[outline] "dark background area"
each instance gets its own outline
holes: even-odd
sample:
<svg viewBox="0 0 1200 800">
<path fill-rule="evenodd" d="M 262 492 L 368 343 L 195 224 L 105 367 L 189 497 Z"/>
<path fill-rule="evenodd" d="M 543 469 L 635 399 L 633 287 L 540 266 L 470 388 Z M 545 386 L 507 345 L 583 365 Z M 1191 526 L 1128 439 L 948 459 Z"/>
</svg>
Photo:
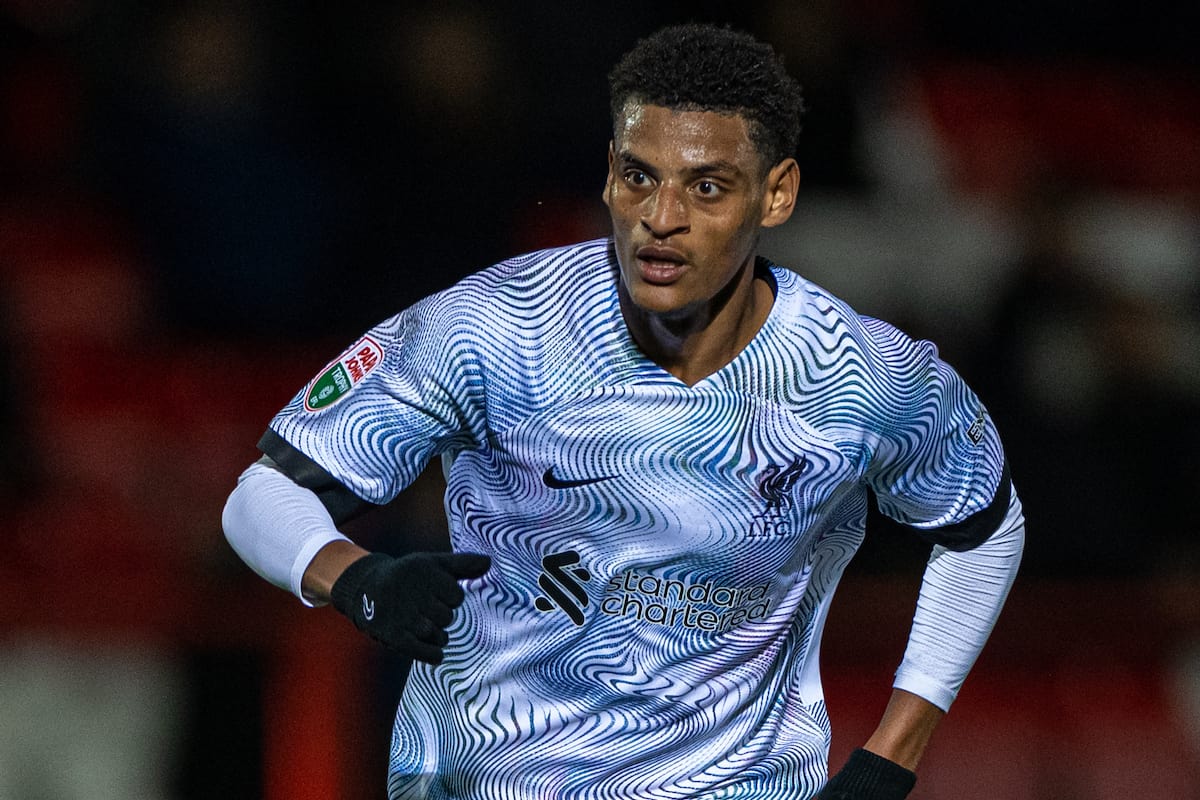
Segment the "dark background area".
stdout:
<svg viewBox="0 0 1200 800">
<path fill-rule="evenodd" d="M 9 521 L 0 577 L 10 589 L 0 617 L 0 799 L 92 797 L 381 797 L 391 710 L 405 671 L 327 612 L 309 611 L 249 573 L 220 535 L 220 508 L 272 413 L 366 327 L 471 272 L 517 252 L 607 234 L 601 191 L 609 133 L 605 72 L 636 39 L 664 23 L 699 19 L 729 23 L 774 43 L 804 86 L 809 108 L 800 155 L 804 184 L 796 219 L 764 240 L 763 253 L 938 346 L 982 396 L 999 423 L 1029 520 L 1028 553 L 1008 610 L 935 749 L 915 797 L 1122 798 L 1152 772 L 1163 796 L 1196 797 L 1200 738 L 1200 549 L 1194 501 L 1200 490 L 1200 65 L 1195 44 L 1200 12 L 1192 3 L 830 2 L 642 3 L 131 2 L 5 0 L 0 3 L 0 379 L 0 493 Z M 838 752 L 879 712 L 907 625 L 925 548 L 878 517 L 839 594 L 825 655 Z M 354 530 L 366 543 L 394 551 L 443 543 L 439 477 L 432 469 L 408 494 Z M 992 790 L 962 789 L 964 764 L 992 780 Z"/>
</svg>

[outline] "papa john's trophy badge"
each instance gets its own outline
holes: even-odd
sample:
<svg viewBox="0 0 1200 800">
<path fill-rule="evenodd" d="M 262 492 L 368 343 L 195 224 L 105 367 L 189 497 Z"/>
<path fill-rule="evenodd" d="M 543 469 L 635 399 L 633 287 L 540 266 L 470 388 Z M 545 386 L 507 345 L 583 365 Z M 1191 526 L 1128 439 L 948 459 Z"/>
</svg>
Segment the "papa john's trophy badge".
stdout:
<svg viewBox="0 0 1200 800">
<path fill-rule="evenodd" d="M 324 369 L 309 386 L 305 394 L 304 407 L 309 411 L 316 411 L 329 407 L 347 394 L 383 361 L 383 350 L 379 344 L 369 337 L 364 336 Z"/>
</svg>

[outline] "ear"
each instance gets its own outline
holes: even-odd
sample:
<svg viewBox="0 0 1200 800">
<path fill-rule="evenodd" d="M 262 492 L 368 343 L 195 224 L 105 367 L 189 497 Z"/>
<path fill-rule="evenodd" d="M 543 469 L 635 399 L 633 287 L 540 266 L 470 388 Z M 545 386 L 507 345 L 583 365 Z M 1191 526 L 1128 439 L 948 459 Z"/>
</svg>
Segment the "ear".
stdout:
<svg viewBox="0 0 1200 800">
<path fill-rule="evenodd" d="M 780 225 L 789 219 L 794 209 L 800 182 L 800 170 L 795 158 L 787 158 L 769 170 L 766 180 L 766 190 L 764 194 L 761 227 L 774 227 Z"/>
</svg>

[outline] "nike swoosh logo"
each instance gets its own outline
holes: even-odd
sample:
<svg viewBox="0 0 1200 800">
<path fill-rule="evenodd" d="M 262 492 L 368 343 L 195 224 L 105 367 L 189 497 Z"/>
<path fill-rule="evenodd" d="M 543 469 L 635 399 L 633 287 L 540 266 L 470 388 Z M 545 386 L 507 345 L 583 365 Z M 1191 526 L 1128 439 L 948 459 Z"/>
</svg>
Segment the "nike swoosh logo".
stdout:
<svg viewBox="0 0 1200 800">
<path fill-rule="evenodd" d="M 543 474 L 542 479 L 544 484 L 551 489 L 566 489 L 579 487 L 612 479 L 618 476 L 611 475 L 599 476 L 575 479 L 565 479 L 557 477 L 553 473 L 553 468 L 548 468 Z"/>
</svg>

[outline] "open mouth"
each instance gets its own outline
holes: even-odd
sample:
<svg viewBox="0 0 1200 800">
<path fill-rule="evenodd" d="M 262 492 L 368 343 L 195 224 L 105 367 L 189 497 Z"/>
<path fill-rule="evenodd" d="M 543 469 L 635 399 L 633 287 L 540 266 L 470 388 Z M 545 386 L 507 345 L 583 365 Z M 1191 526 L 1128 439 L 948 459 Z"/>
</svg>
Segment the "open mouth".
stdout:
<svg viewBox="0 0 1200 800">
<path fill-rule="evenodd" d="M 656 246 L 645 246 L 638 249 L 636 254 L 640 275 L 645 282 L 657 285 L 664 285 L 674 282 L 687 268 L 685 255 L 679 251 L 672 248 Z"/>
</svg>

